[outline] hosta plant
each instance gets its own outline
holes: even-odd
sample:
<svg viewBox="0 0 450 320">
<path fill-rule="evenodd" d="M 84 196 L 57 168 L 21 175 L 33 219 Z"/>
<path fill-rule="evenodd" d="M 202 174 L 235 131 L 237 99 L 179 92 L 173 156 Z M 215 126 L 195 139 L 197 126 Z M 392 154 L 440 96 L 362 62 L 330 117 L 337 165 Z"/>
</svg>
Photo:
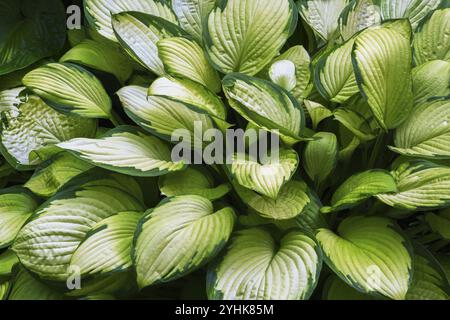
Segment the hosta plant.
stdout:
<svg viewBox="0 0 450 320">
<path fill-rule="evenodd" d="M 83 9 L 83 19 L 78 28 L 66 30 L 64 3 L 58 0 L 2 0 L 0 4 L 0 186 L 0 299 L 224 299 L 228 300 L 381 299 L 450 299 L 450 9 L 447 1 L 367 0 L 90 0 L 74 2 Z M 247 142 L 254 131 L 261 133 L 243 148 L 229 148 L 228 133 L 234 132 L 233 142 Z M 268 149 L 266 154 L 250 152 L 254 145 Z"/>
</svg>

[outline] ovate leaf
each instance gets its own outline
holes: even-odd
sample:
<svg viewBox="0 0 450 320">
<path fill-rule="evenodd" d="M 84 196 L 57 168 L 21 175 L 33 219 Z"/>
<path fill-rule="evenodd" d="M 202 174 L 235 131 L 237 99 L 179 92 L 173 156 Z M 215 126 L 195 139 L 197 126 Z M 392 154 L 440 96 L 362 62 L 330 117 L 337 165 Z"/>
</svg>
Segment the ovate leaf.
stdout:
<svg viewBox="0 0 450 320">
<path fill-rule="evenodd" d="M 450 96 L 450 61 L 434 60 L 425 63 L 413 69 L 412 73 L 413 77 L 413 85 L 414 101 L 416 106 L 426 102 L 431 98 L 436 97 L 441 97 Z"/>
<path fill-rule="evenodd" d="M 153 284 L 162 283 L 177 279 L 200 267 L 215 256 L 223 248 L 231 234 L 235 220 L 235 214 L 233 208 L 227 207 L 216 211 L 210 201 L 200 196 L 182 196 L 169 199 L 154 209 L 149 211 L 143 219 L 135 240 L 134 259 L 136 265 L 137 279 L 139 287 L 143 288 Z"/>
<path fill-rule="evenodd" d="M 348 4 L 342 12 L 339 18 L 339 27 L 341 35 L 344 41 L 346 41 L 353 37 L 357 33 L 362 30 L 372 26 L 380 23 L 381 19 L 379 9 L 372 0 L 353 0 Z"/>
<path fill-rule="evenodd" d="M 203 36 L 205 27 L 208 19 L 209 14 L 215 6 L 217 0 L 172 0 L 172 6 L 173 10 L 178 18 L 180 26 L 200 43 L 202 43 Z"/>
<path fill-rule="evenodd" d="M 397 129 L 395 135 L 395 147 L 390 148 L 394 151 L 405 155 L 424 158 L 450 158 L 450 146 L 448 142 L 450 138 L 450 99 L 445 99 L 424 103 L 415 107 L 404 124 Z"/>
<path fill-rule="evenodd" d="M 423 25 L 419 26 L 415 33 L 413 46 L 414 50 L 414 60 L 417 66 L 429 61 L 436 60 L 441 60 L 450 61 L 450 8 L 440 9 L 435 11 Z"/>
<path fill-rule="evenodd" d="M 370 170 L 352 176 L 343 183 L 336 191 L 333 195 L 331 202 L 331 207 L 323 207 L 322 212 L 338 211 L 345 210 L 356 206 L 363 201 L 373 196 L 384 193 L 397 192 L 397 187 L 396 182 L 391 174 L 383 170 Z"/>
<path fill-rule="evenodd" d="M 396 231 L 394 223 L 388 219 L 379 217 L 351 217 L 343 221 L 339 226 L 337 234 L 327 229 L 318 229 L 316 237 L 324 253 L 325 261 L 339 276 L 346 283 L 361 292 L 371 294 L 376 294 L 398 300 L 405 299 L 412 276 L 412 250 L 408 241 L 403 235 Z"/>
<path fill-rule="evenodd" d="M 70 113 L 89 118 L 105 118 L 107 119 L 111 117 L 111 101 L 101 82 L 91 73 L 85 69 L 74 64 L 68 63 L 49 63 L 30 72 L 23 78 L 23 84 L 43 99 L 54 108 L 60 111 Z"/>
<path fill-rule="evenodd" d="M 0 248 L 10 245 L 19 231 L 35 210 L 39 204 L 33 195 L 25 189 L 20 187 L 1 190 L 0 195 Z"/>
<path fill-rule="evenodd" d="M 410 42 L 410 26 L 408 20 L 399 20 L 379 27 L 375 27 L 362 32 L 355 40 L 353 59 L 358 84 L 381 127 L 386 130 L 396 128 L 405 120 L 413 105 L 411 69 L 412 57 Z"/>
<path fill-rule="evenodd" d="M 231 191 L 231 186 L 227 183 L 216 186 L 214 179 L 208 171 L 204 169 L 196 167 L 190 167 L 185 170 L 178 172 L 170 173 L 161 177 L 159 180 L 159 186 L 162 194 L 168 197 L 187 195 L 197 195 L 213 201 L 221 198 Z"/>
<path fill-rule="evenodd" d="M 250 189 L 262 195 L 275 200 L 278 196 L 282 187 L 289 181 L 296 170 L 299 162 L 298 154 L 293 149 L 280 149 L 278 158 L 276 159 L 269 157 L 265 163 L 261 164 L 247 156 L 235 154 L 231 163 L 228 167 L 233 178 L 238 184 L 248 189 Z"/>
<path fill-rule="evenodd" d="M 221 300 L 305 300 L 310 297 L 317 283 L 322 264 L 321 252 L 316 242 L 313 238 L 299 230 L 293 230 L 282 236 L 280 240 L 275 239 L 271 233 L 261 228 L 253 228 L 237 232 L 227 251 L 217 264 L 213 264 L 208 271 L 207 284 L 208 299 Z"/>
<path fill-rule="evenodd" d="M 450 167 L 441 166 L 427 161 L 412 161 L 403 163 L 392 173 L 395 178 L 398 189 L 398 193 L 376 195 L 378 199 L 391 206 L 400 209 L 425 211 L 445 207 L 450 204 Z"/>
<path fill-rule="evenodd" d="M 97 139 L 78 138 L 58 144 L 58 147 L 69 151 L 80 159 L 87 161 L 95 165 L 109 170 L 134 176 L 159 176 L 167 173 L 184 169 L 185 163 L 176 163 L 171 160 L 171 152 L 167 144 L 156 137 L 150 136 L 135 127 L 127 126 L 122 126 L 110 131 L 101 138 Z"/>
<path fill-rule="evenodd" d="M 230 0 L 223 2 L 213 10 L 209 16 L 204 41 L 208 55 L 215 68 L 225 74 L 238 72 L 252 76 L 255 75 L 265 67 L 278 53 L 295 29 L 297 21 L 297 14 L 293 1 L 289 0 L 274 1 L 270 0 Z"/>
<path fill-rule="evenodd" d="M 338 158 L 338 145 L 337 138 L 333 133 L 323 132 L 319 132 L 313 136 L 313 140 L 308 142 L 304 150 L 304 154 L 303 161 L 305 170 L 309 177 L 318 185 L 325 181 L 330 174 L 332 173 L 336 166 Z"/>
<path fill-rule="evenodd" d="M 112 26 L 112 15 L 126 11 L 136 11 L 160 17 L 173 23 L 177 23 L 177 19 L 170 7 L 165 1 L 155 0 L 84 0 L 85 10 L 87 20 L 91 26 L 95 27 L 99 34 L 113 41 L 117 41 Z"/>
<path fill-rule="evenodd" d="M 184 77 L 195 81 L 207 87 L 213 92 L 217 92 L 221 91 L 221 84 L 220 79 L 217 73 L 210 64 L 201 46 L 194 41 L 179 37 L 160 40 L 157 44 L 159 55 L 168 73 L 175 76 Z"/>
<path fill-rule="evenodd" d="M 0 150 L 11 166 L 23 170 L 31 169 L 40 162 L 35 159 L 30 159 L 30 153 L 49 146 L 77 137 L 91 137 L 95 135 L 96 129 L 96 120 L 84 119 L 75 115 L 65 115 L 56 111 L 44 103 L 39 97 L 33 95 L 25 98 L 25 102 L 13 107 L 10 112 L 5 113 L 5 118 L 2 124 L 1 141 L 1 146 Z"/>
<path fill-rule="evenodd" d="M 224 91 L 232 108 L 236 110 L 243 117 L 258 127 L 270 131 L 279 132 L 282 140 L 290 145 L 301 140 L 301 136 L 305 125 L 303 110 L 295 99 L 284 90 L 270 82 L 256 78 L 234 73 L 224 77 L 223 84 Z"/>
</svg>

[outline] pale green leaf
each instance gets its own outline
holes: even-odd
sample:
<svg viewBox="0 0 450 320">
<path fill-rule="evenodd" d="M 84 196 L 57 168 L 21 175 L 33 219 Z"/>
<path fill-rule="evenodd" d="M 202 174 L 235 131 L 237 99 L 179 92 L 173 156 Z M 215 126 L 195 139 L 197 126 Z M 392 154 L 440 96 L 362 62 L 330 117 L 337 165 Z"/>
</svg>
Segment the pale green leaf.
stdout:
<svg viewBox="0 0 450 320">
<path fill-rule="evenodd" d="M 172 0 L 172 7 L 175 13 L 178 18 L 180 26 L 200 43 L 202 43 L 203 36 L 204 32 L 204 28 L 207 22 L 209 14 L 215 6 L 217 1 L 215 0 Z"/>
<path fill-rule="evenodd" d="M 306 172 L 312 181 L 319 185 L 325 181 L 334 170 L 337 164 L 338 158 L 338 145 L 337 138 L 333 133 L 325 132 L 320 132 L 312 136 L 313 140 L 308 142 L 304 150 L 303 157 L 303 165 Z"/>
<path fill-rule="evenodd" d="M 346 41 L 353 37 L 356 33 L 369 27 L 379 24 L 381 20 L 379 9 L 372 0 L 352 0 L 346 7 L 342 12 L 339 18 L 339 29 L 342 37 L 344 41 Z"/>
<path fill-rule="evenodd" d="M 434 60 L 425 63 L 413 69 L 412 73 L 413 79 L 413 89 L 415 105 L 418 106 L 428 101 L 430 98 L 450 96 L 450 61 Z"/>
<path fill-rule="evenodd" d="M 333 112 L 321 104 L 313 101 L 308 100 L 304 100 L 304 104 L 312 121 L 313 129 L 316 130 L 319 124 L 324 120 L 333 116 Z"/>
</svg>

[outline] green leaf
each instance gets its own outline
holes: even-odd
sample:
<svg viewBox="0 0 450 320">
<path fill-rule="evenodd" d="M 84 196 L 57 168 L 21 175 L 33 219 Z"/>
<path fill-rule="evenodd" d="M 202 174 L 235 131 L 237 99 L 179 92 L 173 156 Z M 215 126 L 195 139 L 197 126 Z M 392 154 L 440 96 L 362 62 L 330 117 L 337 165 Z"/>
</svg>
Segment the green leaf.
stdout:
<svg viewBox="0 0 450 320">
<path fill-rule="evenodd" d="M 450 287 L 446 277 L 445 272 L 436 259 L 428 250 L 421 246 L 415 244 L 414 253 L 414 277 L 406 297 L 409 300 L 449 300 Z"/>
<path fill-rule="evenodd" d="M 314 68 L 314 80 L 318 91 L 326 99 L 336 103 L 343 103 L 355 94 L 359 93 L 359 89 L 356 80 L 353 68 L 351 56 L 355 39 L 353 38 L 343 44 L 334 48 L 334 49 L 321 56 Z"/>
<path fill-rule="evenodd" d="M 178 18 L 180 26 L 200 43 L 202 43 L 203 36 L 205 27 L 208 19 L 209 14 L 215 6 L 217 0 L 172 0 L 172 7 L 175 13 Z"/>
<path fill-rule="evenodd" d="M 294 144 L 302 139 L 301 136 L 303 132 L 305 125 L 304 113 L 297 100 L 281 88 L 276 85 L 264 80 L 235 73 L 226 76 L 223 80 L 223 88 L 231 107 L 242 116 L 250 122 L 258 127 L 270 132 L 279 133 L 283 141 L 288 144 Z"/>
<path fill-rule="evenodd" d="M 136 11 L 160 17 L 175 24 L 177 23 L 177 19 L 170 7 L 165 1 L 155 0 L 84 0 L 86 18 L 89 23 L 89 25 L 95 27 L 99 34 L 108 39 L 113 41 L 117 41 L 116 37 L 115 37 L 112 25 L 112 16 L 115 14 L 126 11 Z"/>
<path fill-rule="evenodd" d="M 351 301 L 368 300 L 375 300 L 372 296 L 362 293 L 356 290 L 347 284 L 343 281 L 337 276 L 333 274 L 326 281 L 324 285 L 323 300 L 347 300 Z"/>
<path fill-rule="evenodd" d="M 425 216 L 425 220 L 433 231 L 439 234 L 443 239 L 450 240 L 450 215 L 448 212 L 447 214 L 443 213 L 439 214 L 440 215 L 433 213 L 427 213 Z"/>
<path fill-rule="evenodd" d="M 91 169 L 93 167 L 84 161 L 80 160 L 68 153 L 61 152 L 53 156 L 38 167 L 32 177 L 28 180 L 24 186 L 35 194 L 41 197 L 46 198 L 53 196 L 56 192 L 60 190 L 62 186 L 73 178 Z"/>
<path fill-rule="evenodd" d="M 304 104 L 312 121 L 313 129 L 316 130 L 319 124 L 324 120 L 333 116 L 333 113 L 327 108 L 321 104 L 313 101 L 308 100 L 304 100 Z"/>
<path fill-rule="evenodd" d="M 395 147 L 391 147 L 392 150 L 401 154 L 415 157 L 441 159 L 439 158 L 450 159 L 450 146 L 448 142 L 450 137 L 450 99 L 445 99 L 432 102 L 424 103 L 414 108 L 406 122 L 395 131 Z"/>
<path fill-rule="evenodd" d="M 381 26 L 368 29 L 360 34 L 356 39 L 352 58 L 355 69 L 358 84 L 381 127 L 385 130 L 396 128 L 405 120 L 413 106 L 412 83 L 411 70 L 412 56 L 410 44 L 410 26 L 408 20 L 398 20 Z"/>
<path fill-rule="evenodd" d="M 381 18 L 379 10 L 372 0 L 353 0 L 348 4 L 342 12 L 339 18 L 339 29 L 342 37 L 344 41 L 346 41 L 353 37 L 356 33 L 369 27 L 380 24 Z"/>
<path fill-rule="evenodd" d="M 12 274 L 14 266 L 19 263 L 18 257 L 15 254 L 12 250 L 7 250 L 0 255 L 0 277 L 10 276 Z M 0 300 L 1 298 L 1 293 L 0 295 Z"/>
<path fill-rule="evenodd" d="M 333 114 L 335 119 L 339 122 L 346 128 L 350 131 L 361 141 L 370 141 L 376 138 L 376 135 L 373 131 L 370 122 L 362 115 L 356 111 L 355 111 L 350 108 L 342 107 L 335 110 Z"/>
<path fill-rule="evenodd" d="M 210 14 L 208 20 L 204 38 L 204 43 L 211 62 L 217 70 L 226 74 L 234 72 L 238 72 L 252 76 L 262 70 L 279 52 L 294 31 L 297 23 L 297 14 L 293 0 L 283 0 L 275 1 L 269 0 L 228 0 L 220 3 Z"/>
<path fill-rule="evenodd" d="M 212 176 L 208 171 L 198 167 L 188 167 L 187 169 L 179 172 L 170 173 L 164 176 L 159 179 L 159 187 L 162 194 L 168 197 L 187 195 L 196 195 L 201 196 L 212 201 L 217 200 L 225 196 L 231 190 L 231 186 L 226 183 L 217 186 Z"/>
<path fill-rule="evenodd" d="M 338 145 L 337 138 L 333 133 L 325 132 L 320 132 L 313 135 L 313 140 L 308 142 L 304 150 L 303 156 L 304 160 L 304 167 L 306 172 L 313 182 L 314 181 L 318 185 L 324 182 L 327 178 L 334 170 L 337 164 L 338 158 Z"/>
<path fill-rule="evenodd" d="M 279 155 L 276 160 L 270 157 L 265 162 L 261 164 L 255 159 L 249 158 L 251 156 L 234 154 L 232 161 L 228 168 L 233 179 L 240 185 L 246 188 L 254 191 L 266 197 L 276 200 L 283 186 L 291 179 L 297 168 L 299 161 L 299 157 L 294 149 L 279 149 Z"/>
<path fill-rule="evenodd" d="M 59 62 L 70 62 L 75 63 L 94 69 L 112 74 L 123 84 L 131 75 L 133 71 L 133 65 L 129 59 L 121 52 L 119 46 L 105 42 L 99 42 L 87 39 L 86 39 L 81 42 L 65 53 Z"/>
<path fill-rule="evenodd" d="M 141 222 L 139 229 L 136 235 L 134 251 L 134 259 L 136 267 L 138 286 L 142 288 L 159 283 L 163 283 L 180 278 L 205 264 L 217 254 L 224 246 L 231 235 L 236 217 L 233 209 L 228 207 L 215 211 L 211 202 L 201 196 L 182 196 L 168 199 L 154 209 L 148 212 Z"/>
<path fill-rule="evenodd" d="M 403 18 L 409 18 L 411 25 L 414 30 L 423 18 L 424 19 L 429 13 L 437 8 L 441 4 L 442 0 L 376 0 L 381 10 L 381 14 L 384 20 Z"/>
<path fill-rule="evenodd" d="M 112 272 L 114 273 L 103 275 L 96 275 L 90 280 L 82 282 L 81 288 L 72 290 L 66 293 L 66 296 L 73 297 L 84 297 L 94 295 L 110 295 L 114 294 L 119 293 L 126 296 L 127 294 L 129 295 L 133 294 L 136 290 L 135 277 L 132 272 Z"/>
<path fill-rule="evenodd" d="M 37 201 L 31 193 L 25 189 L 20 187 L 15 187 L 7 189 L 1 190 L 0 195 L 0 248 L 9 246 L 13 241 L 19 231 L 28 219 L 34 212 L 39 205 Z"/>
<path fill-rule="evenodd" d="M 289 61 L 293 63 L 295 68 L 295 79 L 296 81 L 294 89 L 288 90 L 299 101 L 307 97 L 309 93 L 308 86 L 310 83 L 310 57 L 308 53 L 303 46 L 294 46 L 285 51 L 285 52 L 274 59 L 269 67 L 264 69 L 262 73 L 265 78 L 269 77 L 268 73 L 270 69 L 275 64 L 282 61 Z"/>
<path fill-rule="evenodd" d="M 190 107 L 196 111 L 205 113 L 210 115 L 217 120 L 221 119 L 223 123 L 227 116 L 227 110 L 222 101 L 219 97 L 204 86 L 188 79 L 172 77 L 162 77 L 155 80 L 150 87 L 148 91 L 148 96 L 161 96 L 184 104 Z"/>
<path fill-rule="evenodd" d="M 398 192 L 391 194 L 383 194 L 377 195 L 377 198 L 388 205 L 396 208 L 408 210 L 416 210 L 421 211 L 442 208 L 450 205 L 450 167 L 441 166 L 427 161 L 412 161 L 401 164 L 392 174 L 395 178 L 398 188 Z"/>
<path fill-rule="evenodd" d="M 249 189 L 243 187 L 235 183 L 234 187 L 237 193 L 244 203 L 263 217 L 276 220 L 286 220 L 294 218 L 303 213 L 303 212 L 311 201 L 309 195 L 309 189 L 305 182 L 291 180 L 282 187 L 276 199 L 273 199 L 263 195 L 261 195 Z"/>
<path fill-rule="evenodd" d="M 72 182 L 38 209 L 31 219 L 21 230 L 15 240 L 12 247 L 25 267 L 45 279 L 60 281 L 66 281 L 70 274 L 69 268 L 72 257 L 76 252 L 83 241 L 99 222 L 120 212 L 143 212 L 144 210 L 138 185 L 132 178 L 116 174 L 104 172 L 95 173 L 90 171 Z"/>
<path fill-rule="evenodd" d="M 11 291 L 8 297 L 9 300 L 63 300 L 63 294 L 51 288 L 39 280 L 37 279 L 22 267 L 20 267 L 13 279 Z"/>
<path fill-rule="evenodd" d="M 418 106 L 428 101 L 430 98 L 450 96 L 450 61 L 434 60 L 425 63 L 413 69 L 412 73 L 413 77 L 413 89 L 415 105 Z"/>
<path fill-rule="evenodd" d="M 450 8 L 436 10 L 422 25 L 417 28 L 414 38 L 413 46 L 414 52 L 414 60 L 417 66 L 426 62 L 434 60 L 439 60 L 450 61 L 450 35 L 449 37 L 450 29 Z"/>
<path fill-rule="evenodd" d="M 182 29 L 177 25 L 156 16 L 135 12 L 123 12 L 113 15 L 112 25 L 116 36 L 120 44 L 130 57 L 139 63 L 143 67 L 157 75 L 164 75 L 165 72 L 163 63 L 158 55 L 158 49 L 157 44 L 161 39 L 179 36 L 183 34 Z"/>
<path fill-rule="evenodd" d="M 78 267 L 82 276 L 101 274 L 107 274 L 113 272 L 123 271 L 131 268 L 132 264 L 131 257 L 131 247 L 135 231 L 143 213 L 136 212 L 122 212 L 104 219 L 93 226 L 90 232 L 77 248 L 70 261 L 71 266 Z"/>
<path fill-rule="evenodd" d="M 237 232 L 223 257 L 209 268 L 207 279 L 207 290 L 209 299 L 216 300 L 305 300 L 309 298 L 316 287 L 322 265 L 322 256 L 316 241 L 310 236 L 299 230 L 293 230 L 282 236 L 279 240 L 263 228 L 252 228 Z"/>
<path fill-rule="evenodd" d="M 221 92 L 221 81 L 217 73 L 209 63 L 207 58 L 201 46 L 194 41 L 179 37 L 173 37 L 175 38 L 162 39 L 157 44 L 159 55 L 164 65 L 166 72 L 174 76 L 184 77 L 195 81 L 207 87 L 214 92 Z"/>
<path fill-rule="evenodd" d="M 58 53 L 64 45 L 66 36 L 65 15 L 63 4 L 58 0 L 3 0 L 0 6 L 0 75 L 8 74 L 14 71 L 22 69 L 44 58 L 52 56 Z"/>
<path fill-rule="evenodd" d="M 194 128 L 196 124 L 201 125 L 204 131 L 215 127 L 211 118 L 207 115 L 194 111 L 187 105 L 164 97 L 156 96 L 149 96 L 147 99 L 147 89 L 139 86 L 129 86 L 123 88 L 117 93 L 128 116 L 132 119 L 140 126 L 151 133 L 161 138 L 170 142 L 172 137 L 176 130 L 182 130 L 187 132 L 182 137 L 185 144 L 188 140 L 191 144 L 200 143 L 201 146 L 203 141 L 197 141 L 194 134 L 195 130 Z"/>
<path fill-rule="evenodd" d="M 79 138 L 58 144 L 59 147 L 68 151 L 75 155 L 75 156 L 92 164 L 109 170 L 133 176 L 159 176 L 167 173 L 184 169 L 185 165 L 183 162 L 176 163 L 171 160 L 171 151 L 166 143 L 155 137 L 147 135 L 141 130 L 135 127 L 127 126 L 121 126 L 106 133 L 102 138 L 98 139 Z"/>
<path fill-rule="evenodd" d="M 382 170 L 370 170 L 357 174 L 353 175 L 340 186 L 333 195 L 331 202 L 331 207 L 325 207 L 321 210 L 324 212 L 331 212 L 340 211 L 355 207 L 362 202 L 369 198 L 380 194 L 396 192 L 398 191 L 396 183 L 393 177 L 389 172 Z"/>
<path fill-rule="evenodd" d="M 96 120 L 86 119 L 73 115 L 65 115 L 58 112 L 46 105 L 39 97 L 33 95 L 25 97 L 26 102 L 21 102 L 17 105 L 10 105 L 11 110 L 5 113 L 2 125 L 0 150 L 10 165 L 17 169 L 22 170 L 33 169 L 39 162 L 38 160 L 29 158 L 31 152 L 77 137 L 90 137 L 95 135 L 96 127 Z"/>
<path fill-rule="evenodd" d="M 6 300 L 10 289 L 11 284 L 10 281 L 0 281 L 0 300 Z"/>
<path fill-rule="evenodd" d="M 70 113 L 89 118 L 105 118 L 107 119 L 111 117 L 111 101 L 101 82 L 91 73 L 85 69 L 74 64 L 68 63 L 49 63 L 30 72 L 23 78 L 23 84 L 46 101 L 50 105 L 54 108 L 60 111 Z"/>
<path fill-rule="evenodd" d="M 396 226 L 388 219 L 380 217 L 352 217 L 344 220 L 339 226 L 337 234 L 327 229 L 318 229 L 316 237 L 324 253 L 325 262 L 345 282 L 359 291 L 364 293 L 380 295 L 397 300 L 405 299 L 412 276 L 412 250 L 408 241 L 403 235 L 396 231 Z"/>
<path fill-rule="evenodd" d="M 341 13 L 348 4 L 348 0 L 301 0 L 297 2 L 300 14 L 307 24 L 314 30 L 316 34 L 324 40 L 330 40 L 335 37 L 338 30 L 338 20 Z"/>
</svg>

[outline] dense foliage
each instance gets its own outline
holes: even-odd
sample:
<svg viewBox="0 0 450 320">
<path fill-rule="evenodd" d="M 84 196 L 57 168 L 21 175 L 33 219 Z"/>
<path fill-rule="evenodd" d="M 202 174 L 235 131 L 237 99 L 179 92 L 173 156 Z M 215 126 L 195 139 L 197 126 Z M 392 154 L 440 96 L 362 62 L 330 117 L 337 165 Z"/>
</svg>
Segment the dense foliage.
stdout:
<svg viewBox="0 0 450 320">
<path fill-rule="evenodd" d="M 425 0 L 223 0 L 83 0 L 83 22 L 79 29 L 67 30 L 65 6 L 58 0 L 1 0 L 0 5 L 0 110 L 1 114 L 0 229 L 0 299 L 181 299 L 449 299 L 450 257 L 450 11 L 448 1 Z M 209 147 L 197 137 L 195 123 L 207 129 L 261 129 L 278 135 L 281 145 L 279 161 L 267 162 L 250 157 L 238 157 L 234 149 L 228 164 L 192 165 L 172 159 L 172 133 L 181 128 L 198 152 Z"/>
</svg>

